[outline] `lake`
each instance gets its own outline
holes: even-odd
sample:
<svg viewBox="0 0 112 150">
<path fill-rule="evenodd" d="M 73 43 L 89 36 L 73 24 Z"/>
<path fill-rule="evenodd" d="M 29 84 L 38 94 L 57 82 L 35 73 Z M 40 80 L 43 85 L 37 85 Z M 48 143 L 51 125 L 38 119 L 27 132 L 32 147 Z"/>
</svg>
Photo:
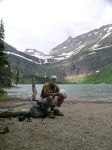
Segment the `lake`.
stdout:
<svg viewBox="0 0 112 150">
<path fill-rule="evenodd" d="M 60 89 L 65 89 L 67 94 L 67 98 L 66 101 L 112 101 L 112 84 L 96 84 L 92 85 L 92 84 L 87 85 L 83 84 L 84 85 L 78 84 L 59 84 Z M 25 99 L 27 98 L 31 98 L 32 94 L 32 86 L 31 84 L 23 85 L 25 84 L 20 84 L 16 87 L 6 88 L 3 89 L 7 91 L 9 96 L 13 96 L 13 97 Z M 43 86 L 42 84 L 36 84 L 37 94 L 36 98 L 38 99 L 40 96 L 41 91 Z"/>
</svg>

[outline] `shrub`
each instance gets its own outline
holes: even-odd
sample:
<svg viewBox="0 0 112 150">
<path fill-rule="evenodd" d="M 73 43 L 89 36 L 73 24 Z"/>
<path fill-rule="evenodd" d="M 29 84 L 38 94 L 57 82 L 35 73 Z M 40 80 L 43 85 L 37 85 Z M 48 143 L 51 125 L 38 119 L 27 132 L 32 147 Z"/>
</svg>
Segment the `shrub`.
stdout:
<svg viewBox="0 0 112 150">
<path fill-rule="evenodd" d="M 7 93 L 7 91 L 4 91 L 1 87 L 0 90 L 0 95 L 8 94 Z"/>
</svg>

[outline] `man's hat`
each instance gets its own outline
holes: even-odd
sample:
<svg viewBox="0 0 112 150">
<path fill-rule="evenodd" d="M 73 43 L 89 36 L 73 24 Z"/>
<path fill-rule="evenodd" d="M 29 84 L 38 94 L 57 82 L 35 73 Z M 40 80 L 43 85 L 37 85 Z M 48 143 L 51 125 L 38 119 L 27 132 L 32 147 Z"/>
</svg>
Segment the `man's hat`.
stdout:
<svg viewBox="0 0 112 150">
<path fill-rule="evenodd" d="M 51 75 L 50 79 L 57 79 L 57 76 L 53 75 Z"/>
</svg>

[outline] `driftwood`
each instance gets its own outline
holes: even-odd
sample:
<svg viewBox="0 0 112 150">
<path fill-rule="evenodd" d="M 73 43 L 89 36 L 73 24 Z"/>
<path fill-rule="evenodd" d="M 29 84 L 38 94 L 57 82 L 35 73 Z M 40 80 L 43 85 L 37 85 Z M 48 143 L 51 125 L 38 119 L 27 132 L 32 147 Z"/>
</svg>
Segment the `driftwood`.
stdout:
<svg viewBox="0 0 112 150">
<path fill-rule="evenodd" d="M 0 118 L 14 117 L 21 116 L 29 117 L 30 115 L 30 109 L 0 109 Z"/>
<path fill-rule="evenodd" d="M 33 100 L 34 102 L 36 97 L 37 91 L 35 87 L 35 77 L 33 77 L 32 80 L 32 88 L 33 94 L 31 98 L 32 102 Z"/>
</svg>

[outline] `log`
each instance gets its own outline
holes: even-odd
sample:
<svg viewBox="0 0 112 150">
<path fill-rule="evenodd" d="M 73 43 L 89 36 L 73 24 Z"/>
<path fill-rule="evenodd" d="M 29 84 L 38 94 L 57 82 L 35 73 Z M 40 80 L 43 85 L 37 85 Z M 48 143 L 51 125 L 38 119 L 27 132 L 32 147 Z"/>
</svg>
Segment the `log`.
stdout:
<svg viewBox="0 0 112 150">
<path fill-rule="evenodd" d="M 33 100 L 34 102 L 36 97 L 37 91 L 35 87 L 35 77 L 33 77 L 32 80 L 32 89 L 33 93 L 31 98 L 32 102 Z"/>
<path fill-rule="evenodd" d="M 22 116 L 29 117 L 30 115 L 30 109 L 0 109 L 0 118 L 14 117 Z"/>
</svg>

